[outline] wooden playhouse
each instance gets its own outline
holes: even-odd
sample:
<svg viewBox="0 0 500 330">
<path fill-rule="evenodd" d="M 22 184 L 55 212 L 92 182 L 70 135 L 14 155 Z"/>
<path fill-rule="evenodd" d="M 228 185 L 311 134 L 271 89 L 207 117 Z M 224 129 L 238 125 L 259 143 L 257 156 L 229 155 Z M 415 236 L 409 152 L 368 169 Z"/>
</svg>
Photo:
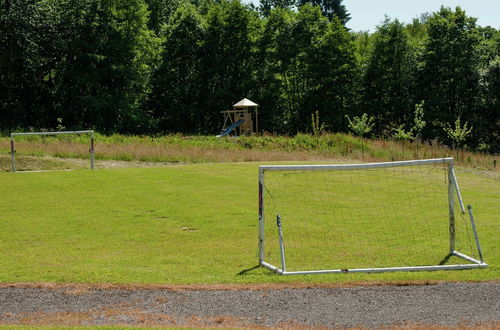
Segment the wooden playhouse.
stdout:
<svg viewBox="0 0 500 330">
<path fill-rule="evenodd" d="M 224 125 L 221 134 L 217 137 L 228 136 L 233 130 L 236 136 L 246 135 L 250 135 L 258 133 L 258 104 L 251 101 L 245 98 L 233 105 L 233 110 L 220 111 L 224 116 Z"/>
</svg>

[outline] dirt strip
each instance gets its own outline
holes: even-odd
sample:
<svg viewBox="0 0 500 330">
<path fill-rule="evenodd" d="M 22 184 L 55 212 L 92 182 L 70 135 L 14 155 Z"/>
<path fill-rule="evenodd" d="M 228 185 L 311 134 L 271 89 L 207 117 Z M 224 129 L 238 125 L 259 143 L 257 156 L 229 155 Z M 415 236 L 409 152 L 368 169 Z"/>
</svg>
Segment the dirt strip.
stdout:
<svg viewBox="0 0 500 330">
<path fill-rule="evenodd" d="M 191 327 L 301 328 L 360 327 L 474 327 L 479 325 L 484 328 L 500 328 L 500 282 L 467 283 L 455 282 L 423 285 L 385 285 L 330 287 L 282 287 L 270 285 L 257 286 L 237 289 L 233 286 L 224 287 L 167 287 L 141 286 L 133 287 L 105 285 L 77 285 L 23 284 L 5 283 L 0 286 L 0 324 L 35 325 L 86 325 L 107 325 Z"/>
</svg>

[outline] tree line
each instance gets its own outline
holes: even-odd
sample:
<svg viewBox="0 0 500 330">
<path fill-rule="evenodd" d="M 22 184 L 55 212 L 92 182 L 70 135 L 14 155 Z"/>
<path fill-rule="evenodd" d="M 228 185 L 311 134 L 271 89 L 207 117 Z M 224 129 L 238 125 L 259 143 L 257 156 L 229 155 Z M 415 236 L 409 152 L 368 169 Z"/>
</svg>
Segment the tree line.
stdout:
<svg viewBox="0 0 500 330">
<path fill-rule="evenodd" d="M 14 130 L 66 128 L 70 129 L 91 128 L 107 133 L 146 134 L 182 133 L 191 134 L 215 134 L 220 131 L 223 119 L 220 113 L 245 96 L 260 104 L 260 125 L 267 133 L 290 134 L 312 131 L 311 115 L 316 115 L 325 131 L 344 132 L 349 129 L 349 118 L 370 118 L 373 122 L 372 135 L 380 137 L 390 137 L 413 130 L 417 109 L 422 113 L 419 139 L 452 143 L 447 130 L 458 121 L 472 128 L 465 142 L 468 148 L 490 152 L 500 152 L 500 31 L 492 27 L 481 27 L 459 7 L 452 9 L 443 7 L 437 12 L 421 15 L 408 25 L 386 17 L 373 33 L 350 31 L 345 25 L 351 17 L 341 0 L 263 0 L 258 7 L 233 0 L 0 0 L 0 131 L 7 133 Z"/>
</svg>

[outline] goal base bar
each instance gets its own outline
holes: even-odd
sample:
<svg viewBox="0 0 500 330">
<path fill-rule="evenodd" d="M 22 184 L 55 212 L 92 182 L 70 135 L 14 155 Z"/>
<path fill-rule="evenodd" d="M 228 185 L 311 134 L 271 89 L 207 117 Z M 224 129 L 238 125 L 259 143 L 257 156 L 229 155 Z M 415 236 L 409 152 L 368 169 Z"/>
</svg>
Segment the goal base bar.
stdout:
<svg viewBox="0 0 500 330">
<path fill-rule="evenodd" d="M 422 266 L 396 267 L 368 268 L 338 269 L 324 270 L 296 271 L 285 271 L 266 262 L 261 262 L 261 266 L 275 272 L 280 275 L 297 275 L 320 274 L 325 274 L 368 273 L 393 272 L 404 271 L 428 271 L 451 270 L 461 270 L 470 269 L 487 268 L 488 264 L 481 262 L 467 256 L 467 260 L 474 260 L 478 263 L 470 264 L 446 265 Z M 462 256 L 454 253 L 455 256 Z"/>
</svg>

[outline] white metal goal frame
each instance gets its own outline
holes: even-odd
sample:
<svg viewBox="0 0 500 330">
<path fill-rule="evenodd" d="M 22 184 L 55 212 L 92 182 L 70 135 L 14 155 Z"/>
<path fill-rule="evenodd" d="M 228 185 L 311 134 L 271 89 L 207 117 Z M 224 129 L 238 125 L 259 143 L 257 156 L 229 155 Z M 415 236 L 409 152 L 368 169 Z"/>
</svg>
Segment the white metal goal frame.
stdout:
<svg viewBox="0 0 500 330">
<path fill-rule="evenodd" d="M 455 250 L 455 193 L 457 198 L 462 214 L 466 213 L 454 169 L 453 162 L 453 158 L 438 158 L 430 159 L 389 162 L 357 164 L 323 165 L 259 165 L 259 264 L 263 267 L 275 272 L 280 275 L 293 275 L 316 274 L 339 273 L 371 273 L 382 272 L 415 271 L 457 270 L 464 269 L 484 268 L 489 266 L 484 262 L 472 211 L 472 206 L 468 204 L 467 208 L 478 254 L 479 260 Z M 265 205 L 264 195 L 265 183 L 265 172 L 272 171 L 339 171 L 367 169 L 422 165 L 427 165 L 429 164 L 447 164 L 449 217 L 449 254 L 470 262 L 467 264 L 439 265 L 392 267 L 358 268 L 344 269 L 329 269 L 315 270 L 287 271 L 285 249 L 280 216 L 276 217 L 280 253 L 281 265 L 277 266 L 265 261 L 265 215 L 264 211 Z"/>
<path fill-rule="evenodd" d="M 93 130 L 82 130 L 78 131 L 67 131 L 45 132 L 39 132 L 17 133 L 10 133 L 10 143 L 11 165 L 11 169 L 12 173 L 16 173 L 16 166 L 15 155 L 16 151 L 15 146 L 15 136 L 32 136 L 36 135 L 49 136 L 61 135 L 76 134 L 90 134 L 90 147 L 89 151 L 90 157 L 90 169 L 94 169 L 94 152 L 95 138 Z"/>
</svg>

